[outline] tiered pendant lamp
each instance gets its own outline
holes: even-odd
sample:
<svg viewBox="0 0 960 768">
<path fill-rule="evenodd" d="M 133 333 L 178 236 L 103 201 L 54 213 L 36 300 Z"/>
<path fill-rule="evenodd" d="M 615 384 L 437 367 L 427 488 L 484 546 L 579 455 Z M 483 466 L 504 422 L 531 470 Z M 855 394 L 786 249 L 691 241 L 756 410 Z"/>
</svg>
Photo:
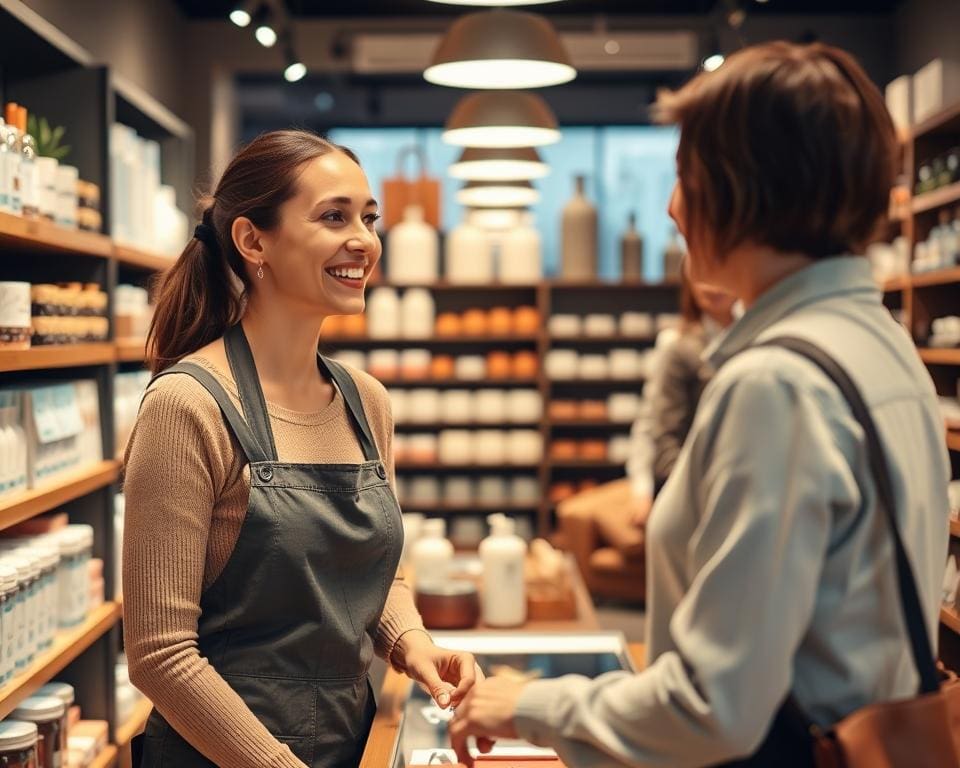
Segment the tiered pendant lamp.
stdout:
<svg viewBox="0 0 960 768">
<path fill-rule="evenodd" d="M 544 146 L 558 142 L 561 137 L 556 118 L 544 100 L 535 94 L 513 91 L 476 92 L 463 98 L 456 106 L 445 127 L 443 141 L 457 146 L 487 148 L 507 148 Z"/>
<path fill-rule="evenodd" d="M 520 208 L 533 205 L 539 201 L 540 197 L 539 192 L 527 181 L 511 182 L 478 182 L 470 181 L 456 195 L 457 202 L 466 207 L 477 208 Z"/>
<path fill-rule="evenodd" d="M 531 147 L 517 148 L 484 149 L 470 147 L 464 150 L 457 162 L 450 167 L 449 172 L 450 176 L 457 179 L 480 181 L 506 181 L 539 179 L 549 174 L 549 166 L 542 161 L 536 150 Z"/>
</svg>

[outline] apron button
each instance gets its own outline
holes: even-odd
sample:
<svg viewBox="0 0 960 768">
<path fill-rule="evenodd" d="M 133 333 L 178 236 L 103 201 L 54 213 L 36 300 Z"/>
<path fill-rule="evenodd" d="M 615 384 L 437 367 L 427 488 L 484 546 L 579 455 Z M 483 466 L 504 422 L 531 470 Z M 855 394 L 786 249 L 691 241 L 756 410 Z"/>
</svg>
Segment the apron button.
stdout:
<svg viewBox="0 0 960 768">
<path fill-rule="evenodd" d="M 273 470 L 269 467 L 260 467 L 258 470 L 258 475 L 261 481 L 267 483 L 271 481 L 273 477 Z"/>
<path fill-rule="evenodd" d="M 386 479 L 387 474 L 385 468 L 382 463 L 378 463 L 376 467 L 376 472 L 378 476 L 382 479 Z"/>
</svg>

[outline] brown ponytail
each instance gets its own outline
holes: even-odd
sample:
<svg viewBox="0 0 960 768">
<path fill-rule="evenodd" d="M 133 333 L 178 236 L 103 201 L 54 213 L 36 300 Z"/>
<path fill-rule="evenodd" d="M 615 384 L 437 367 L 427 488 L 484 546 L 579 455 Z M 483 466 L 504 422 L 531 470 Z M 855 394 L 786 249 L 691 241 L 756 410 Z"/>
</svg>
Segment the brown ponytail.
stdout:
<svg viewBox="0 0 960 768">
<path fill-rule="evenodd" d="M 252 286 L 243 260 L 232 239 L 231 230 L 236 217 L 248 217 L 259 229 L 270 230 L 278 225 L 280 206 L 295 194 L 297 179 L 304 163 L 334 151 L 341 151 L 358 163 L 354 153 L 307 131 L 287 130 L 263 134 L 242 149 L 232 160 L 220 180 L 213 197 L 201 202 L 202 222 L 215 231 L 218 247 L 216 251 L 197 238 L 191 239 L 175 263 L 161 278 L 157 291 L 155 311 L 147 342 L 149 368 L 156 374 L 223 335 L 227 329 L 241 319 L 246 297 Z"/>
</svg>

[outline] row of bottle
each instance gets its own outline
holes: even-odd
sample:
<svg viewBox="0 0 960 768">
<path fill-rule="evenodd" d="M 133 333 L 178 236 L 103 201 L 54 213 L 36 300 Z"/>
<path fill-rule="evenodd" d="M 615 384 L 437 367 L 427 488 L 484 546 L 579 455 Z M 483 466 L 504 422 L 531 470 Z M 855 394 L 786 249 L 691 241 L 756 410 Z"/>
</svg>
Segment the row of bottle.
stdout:
<svg viewBox="0 0 960 768">
<path fill-rule="evenodd" d="M 436 434 L 429 433 L 406 435 L 397 435 L 394 439 L 394 452 L 398 465 L 408 462 L 417 465 L 439 463 L 446 466 L 464 466 L 473 465 L 488 466 L 505 464 L 523 466 L 538 464 L 542 458 L 543 451 L 541 434 L 535 429 L 481 429 L 477 430 L 457 429 L 445 429 Z"/>
<path fill-rule="evenodd" d="M 359 370 L 364 370 L 384 382 L 393 382 L 400 379 L 413 383 L 426 383 L 456 379 L 465 382 L 481 382 L 486 379 L 507 380 L 528 380 L 536 377 L 539 370 L 539 356 L 533 350 L 521 350 L 512 353 L 504 350 L 493 350 L 485 355 L 435 355 L 429 350 L 416 348 L 401 350 L 382 348 L 365 353 L 358 350 L 342 350 L 334 355 L 337 360 Z"/>
<path fill-rule="evenodd" d="M 912 271 L 921 272 L 953 267 L 960 263 L 960 205 L 954 210 L 952 218 L 950 211 L 946 209 L 941 209 L 938 214 L 938 224 L 932 228 L 927 239 L 916 243 Z"/>
<path fill-rule="evenodd" d="M 35 138 L 27 130 L 27 109 L 13 102 L 6 104 L 3 119 L 0 123 L 0 211 L 32 218 L 42 218 L 66 228 L 77 228 L 79 200 L 78 194 L 79 176 L 76 167 L 60 164 L 56 158 L 39 156 Z M 99 209 L 99 191 L 94 205 Z M 100 228 L 97 221 L 96 232 Z"/>
<path fill-rule="evenodd" d="M 915 185 L 915 193 L 919 195 L 960 181 L 960 146 L 956 146 L 931 160 L 919 164 L 917 172 L 917 179 Z"/>
<path fill-rule="evenodd" d="M 534 507 L 539 503 L 541 495 L 539 480 L 535 475 L 521 474 L 510 478 L 497 475 L 482 475 L 476 478 L 464 475 L 451 475 L 442 479 L 429 475 L 398 476 L 395 482 L 397 496 L 404 507 L 431 506 L 446 505 L 452 507 L 468 507 L 472 505 L 491 507 L 510 505 L 518 507 L 525 506 Z"/>
</svg>

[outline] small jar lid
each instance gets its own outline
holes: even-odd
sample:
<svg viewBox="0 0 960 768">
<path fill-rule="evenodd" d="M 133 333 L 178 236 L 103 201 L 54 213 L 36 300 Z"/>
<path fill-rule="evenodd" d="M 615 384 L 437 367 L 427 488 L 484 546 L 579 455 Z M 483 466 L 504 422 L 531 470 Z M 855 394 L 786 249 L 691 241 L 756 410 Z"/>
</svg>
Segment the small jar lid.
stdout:
<svg viewBox="0 0 960 768">
<path fill-rule="evenodd" d="M 73 705 L 75 701 L 75 690 L 73 686 L 69 684 L 60 682 L 51 682 L 41 687 L 37 692 L 37 696 L 56 698 L 68 707 Z"/>
<path fill-rule="evenodd" d="M 67 526 L 67 530 L 74 531 L 78 541 L 82 541 L 85 546 L 92 547 L 94 543 L 94 529 L 92 525 L 78 524 L 72 524 Z"/>
<path fill-rule="evenodd" d="M 18 570 L 7 562 L 0 561 L 0 591 L 5 592 L 15 589 L 18 585 L 19 577 Z"/>
<path fill-rule="evenodd" d="M 13 720 L 5 720 L 0 723 L 0 750 L 7 750 L 28 749 L 36 746 L 38 739 L 38 729 L 36 723 Z"/>
<path fill-rule="evenodd" d="M 8 553 L 3 554 L 0 560 L 3 564 L 13 568 L 17 571 L 17 577 L 18 583 L 28 581 L 30 577 L 30 564 L 28 560 L 18 554 Z"/>
<path fill-rule="evenodd" d="M 43 555 L 37 550 L 31 547 L 20 547 L 14 552 L 28 562 L 29 568 L 29 574 L 28 578 L 32 579 L 36 579 L 40 576 L 43 569 Z"/>
<path fill-rule="evenodd" d="M 11 715 L 12 718 L 38 723 L 45 723 L 60 719 L 66 711 L 66 707 L 61 699 L 50 696 L 36 696 L 25 699 Z"/>
</svg>

